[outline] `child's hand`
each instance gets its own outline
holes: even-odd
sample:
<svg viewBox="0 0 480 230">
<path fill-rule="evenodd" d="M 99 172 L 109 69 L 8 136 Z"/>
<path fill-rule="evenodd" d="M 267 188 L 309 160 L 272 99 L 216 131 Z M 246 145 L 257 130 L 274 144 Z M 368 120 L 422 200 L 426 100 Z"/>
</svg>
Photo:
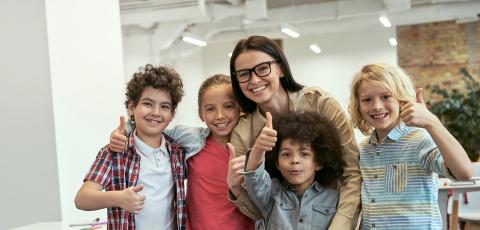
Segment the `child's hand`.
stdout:
<svg viewBox="0 0 480 230">
<path fill-rule="evenodd" d="M 239 197 L 241 190 L 241 186 L 243 182 L 244 178 L 242 173 L 244 172 L 245 162 L 245 155 L 239 156 L 240 157 L 235 157 L 235 150 L 232 144 L 228 143 L 227 142 L 227 146 L 229 151 L 229 160 L 227 176 L 227 184 L 231 191 L 235 197 Z"/>
<path fill-rule="evenodd" d="M 138 214 L 142 209 L 144 204 L 145 196 L 146 195 L 140 194 L 138 193 L 143 190 L 144 186 L 143 184 L 132 187 L 130 187 L 121 191 L 120 203 L 119 206 L 127 211 L 131 213 Z"/>
<path fill-rule="evenodd" d="M 254 148 L 258 151 L 264 151 L 262 152 L 271 151 L 273 148 L 277 140 L 277 131 L 273 129 L 272 121 L 272 117 L 270 113 L 271 112 L 266 112 L 266 123 L 260 134 L 257 138 L 253 148 Z"/>
<path fill-rule="evenodd" d="M 119 127 L 112 132 L 110 138 L 109 148 L 111 151 L 120 153 L 121 152 L 125 149 L 127 139 L 125 135 L 125 118 L 124 116 L 120 116 L 120 123 Z"/>
<path fill-rule="evenodd" d="M 437 120 L 436 116 L 429 111 L 426 106 L 423 99 L 422 92 L 423 88 L 418 88 L 416 91 L 416 102 L 408 102 L 401 106 L 400 111 L 400 116 L 404 123 L 409 126 L 414 126 L 423 128 L 427 128 L 433 124 Z"/>
</svg>

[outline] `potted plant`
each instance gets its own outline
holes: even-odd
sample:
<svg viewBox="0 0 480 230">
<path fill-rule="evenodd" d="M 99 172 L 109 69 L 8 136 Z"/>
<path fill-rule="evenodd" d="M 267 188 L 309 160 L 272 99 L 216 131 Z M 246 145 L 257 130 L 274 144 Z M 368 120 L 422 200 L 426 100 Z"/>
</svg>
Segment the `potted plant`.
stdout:
<svg viewBox="0 0 480 230">
<path fill-rule="evenodd" d="M 459 72 L 463 75 L 461 79 L 465 84 L 467 91 L 451 90 L 435 85 L 431 87 L 431 92 L 442 97 L 442 100 L 431 103 L 431 111 L 436 114 L 445 126 L 457 139 L 465 149 L 472 161 L 476 161 L 479 159 L 480 149 L 480 83 L 473 78 L 465 68 L 461 68 Z"/>
</svg>

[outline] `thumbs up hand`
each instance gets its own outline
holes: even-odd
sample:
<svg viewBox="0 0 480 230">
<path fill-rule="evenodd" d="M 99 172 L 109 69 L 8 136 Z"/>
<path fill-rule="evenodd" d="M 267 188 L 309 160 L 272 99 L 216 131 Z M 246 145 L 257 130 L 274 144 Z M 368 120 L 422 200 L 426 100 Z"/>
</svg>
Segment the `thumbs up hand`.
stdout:
<svg viewBox="0 0 480 230">
<path fill-rule="evenodd" d="M 227 147 L 229 151 L 229 161 L 227 175 L 227 184 L 230 190 L 236 198 L 240 195 L 241 191 L 241 186 L 243 182 L 244 178 L 243 175 L 245 164 L 245 155 L 239 156 L 240 157 L 235 157 L 235 150 L 232 144 L 228 143 L 227 142 Z"/>
<path fill-rule="evenodd" d="M 432 125 L 436 119 L 438 119 L 435 115 L 428 110 L 425 104 L 422 94 L 423 89 L 419 87 L 416 91 L 416 102 L 408 102 L 404 104 L 400 107 L 400 116 L 402 120 L 406 125 L 410 126 L 414 126 L 422 128 L 427 128 Z"/>
<path fill-rule="evenodd" d="M 126 146 L 126 143 L 127 139 L 125 133 L 125 118 L 124 116 L 120 116 L 120 124 L 118 128 L 111 132 L 110 139 L 109 148 L 112 152 L 116 152 L 118 153 L 123 152 Z"/>
<path fill-rule="evenodd" d="M 270 113 L 266 111 L 266 122 L 265 126 L 257 138 L 255 143 L 251 150 L 247 160 L 246 169 L 247 172 L 257 169 L 263 160 L 264 161 L 266 151 L 271 151 L 275 145 L 277 138 L 277 131 L 273 129 L 272 122 L 272 117 Z"/>
<path fill-rule="evenodd" d="M 145 197 L 145 195 L 138 193 L 143 190 L 144 186 L 143 184 L 135 186 L 131 187 L 130 187 L 121 191 L 119 199 L 119 206 L 127 211 L 131 213 L 138 214 L 143 208 Z"/>
<path fill-rule="evenodd" d="M 260 134 L 257 138 L 253 148 L 258 151 L 266 152 L 267 151 L 271 151 L 275 145 L 275 144 L 277 140 L 277 131 L 273 129 L 272 120 L 272 116 L 270 112 L 266 112 L 266 123 Z"/>
</svg>

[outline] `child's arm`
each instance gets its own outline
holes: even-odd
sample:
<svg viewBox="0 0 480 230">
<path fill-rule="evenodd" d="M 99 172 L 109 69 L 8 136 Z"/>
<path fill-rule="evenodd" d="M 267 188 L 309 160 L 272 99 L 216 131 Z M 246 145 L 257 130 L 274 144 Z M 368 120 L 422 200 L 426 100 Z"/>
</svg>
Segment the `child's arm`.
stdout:
<svg viewBox="0 0 480 230">
<path fill-rule="evenodd" d="M 246 172 L 253 171 L 259 167 L 261 163 L 265 160 L 265 152 L 273 149 L 277 140 L 277 132 L 273 128 L 272 121 L 272 117 L 270 112 L 266 112 L 266 122 L 265 126 L 257 138 L 255 143 L 247 159 Z"/>
<path fill-rule="evenodd" d="M 409 102 L 401 106 L 400 111 L 400 116 L 406 125 L 425 128 L 431 136 L 441 153 L 446 165 L 455 178 L 460 179 L 470 179 L 473 173 L 470 159 L 461 145 L 448 131 L 437 117 L 427 109 L 422 96 L 422 87 L 417 90 L 417 98 L 416 103 L 412 102 Z"/>
<path fill-rule="evenodd" d="M 268 214 L 271 210 L 273 192 L 278 191 L 278 184 L 273 182 L 268 174 L 265 170 L 262 163 L 254 171 L 245 172 L 245 180 L 246 188 L 248 192 L 248 197 L 255 206 L 255 212 L 259 212 L 260 217 L 257 219 L 260 219 L 268 216 Z M 229 143 L 227 144 L 230 154 L 230 159 L 233 159 L 235 152 L 234 146 Z"/>
<path fill-rule="evenodd" d="M 171 129 L 164 130 L 165 134 L 171 137 L 180 145 L 186 149 L 187 155 L 191 155 L 196 153 L 200 151 L 203 147 L 202 142 L 202 132 L 204 129 L 200 127 L 193 127 L 178 125 Z M 120 118 L 120 124 L 118 128 L 112 131 L 110 138 L 109 149 L 114 152 L 122 152 L 125 148 L 127 139 L 126 134 L 128 134 L 129 129 L 126 129 L 126 124 L 125 119 L 122 115 Z"/>
<path fill-rule="evenodd" d="M 231 143 L 227 143 L 229 150 L 230 155 L 229 160 L 227 176 L 227 183 L 229 190 L 227 193 L 227 197 L 230 201 L 234 202 L 240 212 L 254 220 L 264 219 L 262 215 L 255 204 L 250 199 L 246 190 L 242 185 L 244 182 L 244 178 L 245 160 L 246 156 L 242 155 L 235 158 L 235 149 Z"/>
<path fill-rule="evenodd" d="M 131 213 L 139 213 L 143 207 L 145 196 L 138 193 L 143 189 L 143 185 L 132 187 L 119 191 L 107 191 L 103 192 L 103 187 L 99 183 L 91 181 L 85 181 L 81 188 L 77 193 L 75 199 L 75 204 L 77 208 L 86 211 L 98 210 L 99 209 L 115 207 L 120 207 Z"/>
</svg>

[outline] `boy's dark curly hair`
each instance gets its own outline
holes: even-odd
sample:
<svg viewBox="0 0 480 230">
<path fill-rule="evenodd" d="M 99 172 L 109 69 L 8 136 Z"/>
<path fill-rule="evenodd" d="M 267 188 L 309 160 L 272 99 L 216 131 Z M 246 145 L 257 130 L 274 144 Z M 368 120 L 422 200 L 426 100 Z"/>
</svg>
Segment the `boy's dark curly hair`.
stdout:
<svg viewBox="0 0 480 230">
<path fill-rule="evenodd" d="M 342 180 L 343 170 L 345 163 L 343 159 L 343 150 L 337 130 L 329 120 L 314 112 L 290 112 L 281 116 L 274 117 L 273 122 L 274 129 L 277 130 L 277 142 L 273 150 L 266 154 L 266 169 L 272 177 L 278 178 L 280 181 L 284 181 L 283 177 L 276 167 L 278 160 L 278 156 L 282 141 L 290 139 L 300 144 L 309 144 L 314 152 L 314 159 L 324 167 L 315 173 L 315 180 L 322 185 L 336 189 Z"/>
<path fill-rule="evenodd" d="M 170 94 L 172 102 L 172 113 L 174 113 L 176 109 L 178 104 L 181 100 L 184 94 L 182 81 L 179 74 L 172 68 L 168 66 L 163 66 L 155 67 L 151 64 L 147 64 L 144 68 L 142 68 L 137 72 L 133 74 L 132 79 L 128 82 L 126 92 L 126 98 L 125 105 L 127 109 L 130 102 L 132 102 L 135 107 L 138 103 L 145 88 L 150 87 L 157 89 L 166 91 Z"/>
</svg>

